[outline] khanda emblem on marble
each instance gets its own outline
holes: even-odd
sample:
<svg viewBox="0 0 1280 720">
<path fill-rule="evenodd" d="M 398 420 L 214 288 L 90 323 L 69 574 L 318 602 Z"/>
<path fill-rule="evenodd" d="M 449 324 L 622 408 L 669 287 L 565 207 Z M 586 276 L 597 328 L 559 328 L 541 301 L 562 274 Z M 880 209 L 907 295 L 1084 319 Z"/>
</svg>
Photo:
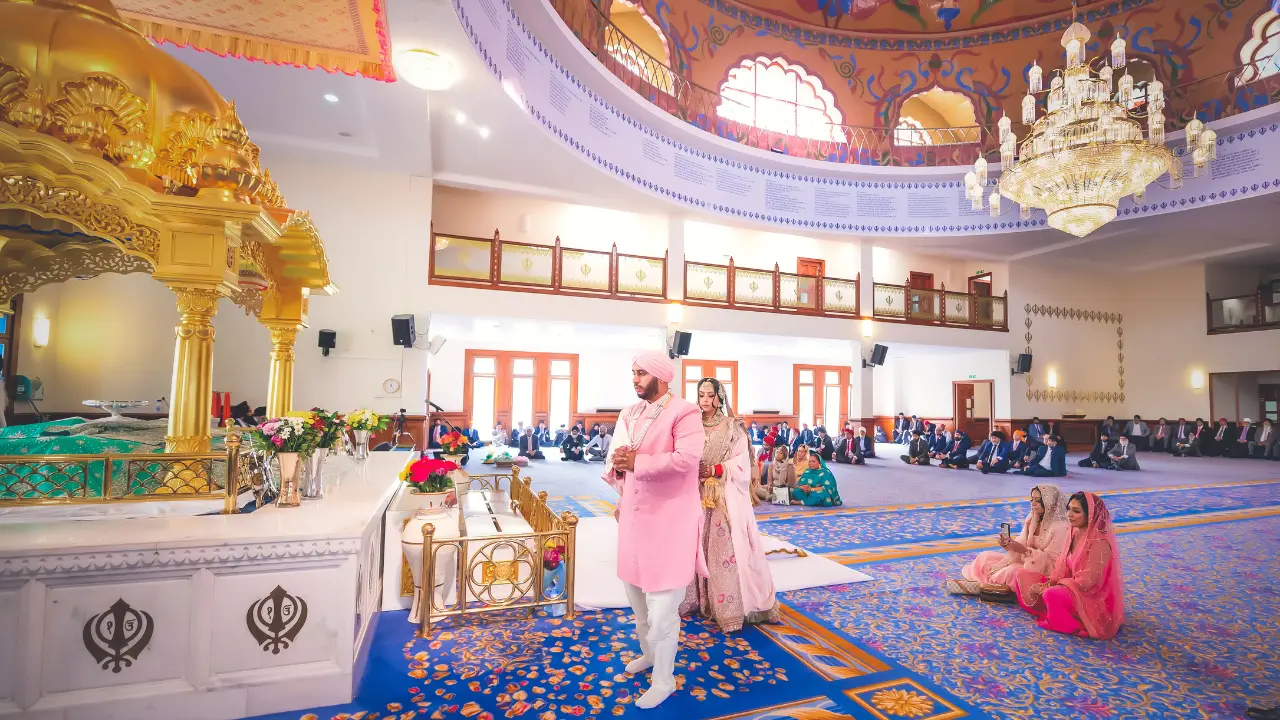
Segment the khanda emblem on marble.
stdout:
<svg viewBox="0 0 1280 720">
<path fill-rule="evenodd" d="M 307 621 L 307 604 L 302 598 L 288 594 L 281 586 L 277 586 L 271 593 L 251 605 L 247 611 L 246 622 L 250 632 L 263 651 L 278 655 L 281 650 L 288 649 Z"/>
<path fill-rule="evenodd" d="M 107 611 L 93 616 L 85 624 L 83 630 L 83 643 L 98 665 L 104 670 L 110 669 L 114 673 L 119 673 L 123 668 L 130 667 L 150 642 L 154 628 L 153 619 L 148 613 L 135 609 L 122 599 L 118 599 Z"/>
</svg>

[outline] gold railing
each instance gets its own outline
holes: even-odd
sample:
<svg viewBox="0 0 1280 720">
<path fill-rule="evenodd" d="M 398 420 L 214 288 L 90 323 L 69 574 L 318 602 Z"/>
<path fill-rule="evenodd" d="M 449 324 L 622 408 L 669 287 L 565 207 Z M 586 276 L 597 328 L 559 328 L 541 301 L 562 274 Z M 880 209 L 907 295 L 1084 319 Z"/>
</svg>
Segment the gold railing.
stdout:
<svg viewBox="0 0 1280 720">
<path fill-rule="evenodd" d="M 567 619 L 575 617 L 574 596 L 577 516 L 567 511 L 558 515 L 548 507 L 546 491 L 534 494 L 529 478 L 521 478 L 518 467 L 513 466 L 510 473 L 471 475 L 471 492 L 500 490 L 502 481 L 507 481 L 512 506 L 531 528 L 531 532 L 497 536 L 467 537 L 463 509 L 458 508 L 459 538 L 435 539 L 436 526 L 428 522 L 422 526 L 423 550 L 418 612 L 420 619 L 419 637 L 429 637 L 433 620 L 454 616 L 473 615 L 507 610 L 564 605 Z M 453 588 L 442 587 L 440 603 L 436 599 L 436 581 L 439 574 L 442 584 L 447 576 L 440 554 L 447 550 L 453 550 Z M 546 564 L 548 553 L 558 554 L 560 564 L 548 579 Z M 450 588 L 455 602 L 445 605 Z"/>
<path fill-rule="evenodd" d="M 558 236 L 552 246 L 503 241 L 498 230 L 491 239 L 433 233 L 429 260 L 429 282 L 434 284 L 621 299 L 660 301 L 666 297 L 666 257 L 653 257 L 618 253 L 616 244 L 607 252 L 562 247 Z"/>
<path fill-rule="evenodd" d="M 873 287 L 873 318 L 893 320 L 915 324 L 930 324 L 1007 331 L 1007 291 L 1001 296 L 992 297 L 973 293 L 963 293 L 945 290 L 945 285 L 938 290 L 912 288 L 909 282 L 902 285 L 875 283 Z"/>
<path fill-rule="evenodd" d="M 684 299 L 686 303 L 744 309 L 827 316 L 849 317 L 859 315 L 858 278 L 852 280 L 804 275 L 782 272 L 776 263 L 772 271 L 737 267 L 731 257 L 728 265 L 723 265 L 685 261 Z"/>
<path fill-rule="evenodd" d="M 240 435 L 232 434 L 226 438 L 226 451 L 222 453 L 144 453 L 68 455 L 20 455 L 0 456 L 0 507 L 101 503 L 225 499 L 224 513 L 235 513 L 238 494 L 253 483 L 242 454 Z"/>
<path fill-rule="evenodd" d="M 972 164 L 979 156 L 999 155 L 998 131 L 995 125 L 910 129 L 829 124 L 802 137 L 786 131 L 756 127 L 733 119 L 736 110 L 762 106 L 777 107 L 788 103 L 770 96 L 754 103 L 754 93 L 736 90 L 726 94 L 694 83 L 633 41 L 611 21 L 597 0 L 549 0 L 564 24 L 607 70 L 653 105 L 689 124 L 730 141 L 778 153 L 831 162 L 879 166 L 960 166 Z M 1184 127 L 1197 113 L 1207 122 L 1251 110 L 1280 98 L 1280 74 L 1262 75 L 1275 63 L 1274 55 L 1212 75 L 1200 77 L 1166 89 L 1168 130 Z"/>
</svg>

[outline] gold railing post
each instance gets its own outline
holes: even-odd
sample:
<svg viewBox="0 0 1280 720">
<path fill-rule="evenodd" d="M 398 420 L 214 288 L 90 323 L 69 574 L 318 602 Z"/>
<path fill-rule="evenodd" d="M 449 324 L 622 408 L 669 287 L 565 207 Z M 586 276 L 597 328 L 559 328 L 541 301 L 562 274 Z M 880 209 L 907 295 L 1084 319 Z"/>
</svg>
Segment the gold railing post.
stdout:
<svg viewBox="0 0 1280 720">
<path fill-rule="evenodd" d="M 429 637 L 431 630 L 430 615 L 434 599 L 434 579 L 433 575 L 434 561 L 432 546 L 435 529 L 433 524 L 427 523 L 422 526 L 423 548 L 423 554 L 421 574 L 421 589 L 419 599 L 420 626 L 417 636 L 421 638 Z"/>
<path fill-rule="evenodd" d="M 211 287 L 170 285 L 176 295 L 180 318 L 177 328 L 171 391 L 171 403 L 165 451 L 183 453 L 209 452 L 211 442 L 212 363 L 215 332 L 212 322 L 221 293 Z"/>
<path fill-rule="evenodd" d="M 241 436 L 237 433 L 229 433 L 226 438 L 227 456 L 227 466 L 225 483 L 226 499 L 224 514 L 234 514 L 238 512 L 238 493 L 240 488 L 239 465 L 239 460 L 241 441 Z"/>
<path fill-rule="evenodd" d="M 111 497 L 112 473 L 112 467 L 113 463 L 111 454 L 104 455 L 103 494 L 103 500 L 109 500 Z M 88 461 L 85 465 L 86 479 L 86 488 L 88 484 L 88 475 L 91 465 Z"/>
<path fill-rule="evenodd" d="M 576 615 L 574 600 L 574 593 L 576 557 L 576 528 L 579 518 L 568 510 L 563 512 L 561 519 L 567 528 L 566 551 L 563 560 L 566 570 L 566 586 L 565 590 L 566 608 L 566 619 L 573 619 Z"/>
</svg>

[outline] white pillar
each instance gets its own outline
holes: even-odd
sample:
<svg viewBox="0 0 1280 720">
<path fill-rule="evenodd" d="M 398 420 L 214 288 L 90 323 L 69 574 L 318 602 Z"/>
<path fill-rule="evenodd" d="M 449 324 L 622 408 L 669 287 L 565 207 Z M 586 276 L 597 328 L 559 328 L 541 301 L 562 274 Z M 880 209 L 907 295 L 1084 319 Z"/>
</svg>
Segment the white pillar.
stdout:
<svg viewBox="0 0 1280 720">
<path fill-rule="evenodd" d="M 860 311 L 864 318 L 855 323 L 855 334 L 853 346 L 855 351 L 851 373 L 851 405 L 849 410 L 850 418 L 857 422 L 863 422 L 868 425 L 868 432 L 873 433 L 874 429 L 870 425 L 874 416 L 874 393 L 873 370 L 868 367 L 864 368 L 861 360 L 870 358 L 872 348 L 875 342 L 876 330 L 873 323 L 871 337 L 864 337 L 865 318 L 872 317 L 873 287 L 873 246 L 869 240 L 864 239 L 859 246 L 859 295 Z"/>
<path fill-rule="evenodd" d="M 684 263 L 685 241 L 685 223 L 684 218 L 677 215 L 670 215 L 668 219 L 668 231 L 666 275 L 667 279 L 667 298 L 672 301 L 682 302 L 684 298 L 684 288 L 685 272 Z"/>
</svg>

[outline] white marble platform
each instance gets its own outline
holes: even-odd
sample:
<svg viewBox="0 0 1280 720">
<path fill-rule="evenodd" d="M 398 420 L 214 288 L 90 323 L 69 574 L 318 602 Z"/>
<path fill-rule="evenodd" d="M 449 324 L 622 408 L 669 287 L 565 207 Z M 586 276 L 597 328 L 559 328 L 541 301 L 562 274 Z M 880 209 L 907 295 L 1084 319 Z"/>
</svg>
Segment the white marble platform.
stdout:
<svg viewBox="0 0 1280 720">
<path fill-rule="evenodd" d="M 102 720 L 139 716 L 193 719 L 235 718 L 351 701 L 369 628 L 380 603 L 383 514 L 399 486 L 398 472 L 415 455 L 386 451 L 359 463 L 344 457 L 332 459 L 326 469 L 326 496 L 292 509 L 266 507 L 248 515 L 171 516 L 0 524 L 0 716 Z"/>
</svg>

